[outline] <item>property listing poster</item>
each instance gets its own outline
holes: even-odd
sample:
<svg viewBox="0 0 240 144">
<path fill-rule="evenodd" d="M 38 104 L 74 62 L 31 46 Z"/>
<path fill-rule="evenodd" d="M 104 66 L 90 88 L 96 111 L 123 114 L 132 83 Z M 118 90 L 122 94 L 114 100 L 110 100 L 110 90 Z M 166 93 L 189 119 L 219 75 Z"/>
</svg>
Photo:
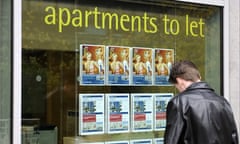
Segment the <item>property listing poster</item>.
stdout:
<svg viewBox="0 0 240 144">
<path fill-rule="evenodd" d="M 105 142 L 105 144 L 129 144 L 129 141 L 108 141 L 110 142 Z"/>
<path fill-rule="evenodd" d="M 132 49 L 132 84 L 139 85 L 152 85 L 153 83 L 153 50 L 150 48 L 145 48 L 135 47 L 133 48 Z"/>
<path fill-rule="evenodd" d="M 105 144 L 105 142 L 96 142 L 90 143 L 92 142 L 88 143 L 80 143 L 83 144 Z"/>
<path fill-rule="evenodd" d="M 166 111 L 167 105 L 169 101 L 173 96 L 173 93 L 161 93 L 163 94 L 159 93 L 161 94 L 153 94 L 154 96 L 154 104 L 155 108 L 154 106 L 155 111 L 154 118 L 154 129 L 157 130 L 164 130 L 166 126 Z"/>
<path fill-rule="evenodd" d="M 84 45 L 80 45 L 80 84 L 87 85 L 103 85 L 105 82 L 105 46 L 101 45 L 96 45 L 82 44 Z"/>
<path fill-rule="evenodd" d="M 146 94 L 142 93 L 144 94 L 133 94 L 131 95 L 132 101 L 132 116 L 131 114 L 132 122 L 132 131 L 135 132 L 148 131 L 152 131 L 153 129 L 153 98 L 152 94 Z"/>
<path fill-rule="evenodd" d="M 152 144 L 152 139 L 141 139 L 137 140 L 132 140 L 131 139 L 130 144 Z"/>
<path fill-rule="evenodd" d="M 79 94 L 79 134 L 82 135 L 100 134 L 104 133 L 104 125 L 105 127 L 104 120 L 104 94 Z"/>
<path fill-rule="evenodd" d="M 107 84 L 112 85 L 129 85 L 130 75 L 130 58 L 129 56 L 131 51 L 130 47 L 114 46 L 108 46 L 106 50 L 107 56 L 106 63 L 107 75 L 106 80 L 107 78 Z"/>
<path fill-rule="evenodd" d="M 110 133 L 118 133 L 129 132 L 130 122 L 129 123 L 130 119 L 129 109 L 130 111 L 129 104 L 129 94 L 124 94 L 106 94 L 107 100 L 107 123 L 108 121 L 107 132 Z"/>
<path fill-rule="evenodd" d="M 162 138 L 156 138 L 152 140 L 154 141 L 154 144 L 164 144 L 164 139 Z"/>
<path fill-rule="evenodd" d="M 164 49 L 156 48 L 155 51 L 155 66 L 154 83 L 156 85 L 171 85 L 168 81 L 172 65 L 174 61 L 174 50 L 172 49 Z"/>
</svg>

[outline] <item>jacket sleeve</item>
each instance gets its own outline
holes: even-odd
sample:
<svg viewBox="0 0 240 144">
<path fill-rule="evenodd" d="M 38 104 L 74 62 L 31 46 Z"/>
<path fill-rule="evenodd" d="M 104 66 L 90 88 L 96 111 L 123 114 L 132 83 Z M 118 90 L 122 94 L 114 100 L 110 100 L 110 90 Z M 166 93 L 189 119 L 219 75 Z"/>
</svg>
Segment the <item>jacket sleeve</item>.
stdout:
<svg viewBox="0 0 240 144">
<path fill-rule="evenodd" d="M 233 120 L 232 125 L 233 123 L 232 137 L 232 144 L 239 144 L 238 132 L 236 124 L 234 118 L 234 117 L 232 113 L 232 118 Z"/>
<path fill-rule="evenodd" d="M 238 132 L 236 124 L 232 110 L 232 109 L 229 103 L 228 104 L 230 110 L 228 111 L 230 111 L 229 114 L 232 114 L 230 116 L 232 119 L 233 128 L 232 133 L 232 144 L 239 144 Z"/>
<path fill-rule="evenodd" d="M 229 126 L 231 129 L 231 133 L 232 131 L 231 136 L 231 144 L 239 144 L 238 132 L 236 123 L 233 112 L 232 108 L 229 102 L 225 99 L 224 98 L 225 104 L 225 111 L 227 111 L 227 115 L 228 116 L 224 117 L 229 119 L 230 122 L 231 120 L 231 126 Z"/>
<path fill-rule="evenodd" d="M 184 121 L 181 110 L 179 107 L 179 104 L 176 103 L 176 101 L 170 101 L 167 106 L 167 123 L 165 132 L 164 137 L 164 144 L 176 144 L 181 143 L 182 135 L 183 130 L 184 126 Z"/>
</svg>

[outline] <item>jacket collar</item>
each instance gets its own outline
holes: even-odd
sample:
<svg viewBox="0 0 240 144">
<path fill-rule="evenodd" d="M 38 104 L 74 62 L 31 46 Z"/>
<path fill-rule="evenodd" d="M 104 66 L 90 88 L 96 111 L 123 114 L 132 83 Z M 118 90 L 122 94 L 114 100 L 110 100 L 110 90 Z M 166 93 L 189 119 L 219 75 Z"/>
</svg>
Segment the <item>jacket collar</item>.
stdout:
<svg viewBox="0 0 240 144">
<path fill-rule="evenodd" d="M 187 91 L 197 89 L 208 89 L 212 91 L 215 91 L 205 82 L 201 82 L 203 81 L 199 82 L 196 82 L 190 85 L 185 91 Z"/>
</svg>

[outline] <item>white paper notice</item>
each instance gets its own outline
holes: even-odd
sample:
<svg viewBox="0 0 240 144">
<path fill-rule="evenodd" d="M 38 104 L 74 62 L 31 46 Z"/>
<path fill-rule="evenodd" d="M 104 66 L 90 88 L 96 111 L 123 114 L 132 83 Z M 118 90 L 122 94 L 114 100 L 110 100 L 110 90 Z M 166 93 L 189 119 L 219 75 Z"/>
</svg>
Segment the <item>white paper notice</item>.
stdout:
<svg viewBox="0 0 240 144">
<path fill-rule="evenodd" d="M 82 135 L 100 134 L 104 133 L 104 94 L 80 94 L 80 96 L 79 101 L 80 99 L 79 106 L 79 117 L 80 115 L 79 124 L 79 134 Z"/>
</svg>

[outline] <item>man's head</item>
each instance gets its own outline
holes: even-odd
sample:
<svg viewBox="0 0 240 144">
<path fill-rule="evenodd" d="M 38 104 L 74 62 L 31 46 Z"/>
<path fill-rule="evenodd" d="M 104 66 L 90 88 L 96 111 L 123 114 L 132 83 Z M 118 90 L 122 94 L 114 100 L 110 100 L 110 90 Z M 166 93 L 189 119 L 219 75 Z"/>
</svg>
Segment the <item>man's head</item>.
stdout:
<svg viewBox="0 0 240 144">
<path fill-rule="evenodd" d="M 190 61 L 185 60 L 183 61 L 175 62 L 172 67 L 169 78 L 169 82 L 174 84 L 179 91 L 181 92 L 185 90 L 188 86 L 195 82 L 196 82 L 200 81 L 201 77 L 199 72 L 198 69 L 195 64 Z"/>
</svg>

